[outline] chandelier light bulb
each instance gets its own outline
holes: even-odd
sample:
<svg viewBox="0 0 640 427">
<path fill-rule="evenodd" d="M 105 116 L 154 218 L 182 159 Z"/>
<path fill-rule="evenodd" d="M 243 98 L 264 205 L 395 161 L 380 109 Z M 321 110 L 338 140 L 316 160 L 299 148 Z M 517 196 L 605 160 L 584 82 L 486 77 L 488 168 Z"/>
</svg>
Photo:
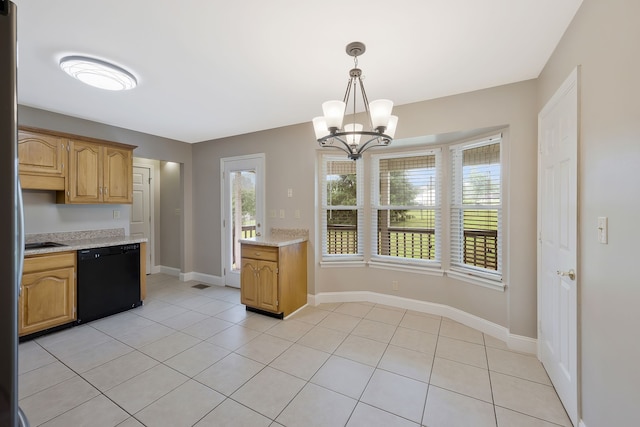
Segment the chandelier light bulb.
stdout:
<svg viewBox="0 0 640 427">
<path fill-rule="evenodd" d="M 371 120 L 373 129 L 383 128 L 387 128 L 390 116 L 392 111 L 393 105 L 393 101 L 385 99 L 378 99 L 380 100 L 375 100 L 370 103 L 369 108 L 371 116 Z"/>
<path fill-rule="evenodd" d="M 397 127 L 398 117 L 393 115 L 392 114 L 389 118 L 388 124 L 385 132 L 389 137 L 394 138 L 396 129 Z"/>
<path fill-rule="evenodd" d="M 345 125 L 345 132 L 361 132 L 363 129 L 363 125 L 358 123 L 350 123 Z M 361 135 L 356 133 L 357 134 L 346 135 L 346 140 L 349 145 L 358 145 L 361 139 Z"/>
<path fill-rule="evenodd" d="M 325 118 L 322 116 L 318 116 L 320 117 L 316 117 L 312 120 L 316 137 L 316 139 L 320 139 L 330 133 L 329 132 Z"/>
<path fill-rule="evenodd" d="M 337 100 L 330 100 L 332 101 L 327 101 L 322 104 L 323 112 L 326 123 L 328 129 L 334 128 L 338 129 L 342 128 L 342 125 L 346 106 L 345 102 Z"/>
</svg>

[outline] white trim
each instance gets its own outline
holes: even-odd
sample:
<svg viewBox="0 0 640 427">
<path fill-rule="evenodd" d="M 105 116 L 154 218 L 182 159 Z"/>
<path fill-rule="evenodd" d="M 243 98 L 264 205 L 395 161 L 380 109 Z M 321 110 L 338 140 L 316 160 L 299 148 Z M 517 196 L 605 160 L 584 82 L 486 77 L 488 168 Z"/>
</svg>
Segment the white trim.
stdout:
<svg viewBox="0 0 640 427">
<path fill-rule="evenodd" d="M 151 274 L 157 274 L 162 272 L 161 270 L 161 266 L 157 265 L 155 265 L 151 267 Z"/>
<path fill-rule="evenodd" d="M 223 287 L 225 286 L 223 277 L 206 274 L 202 273 L 194 272 L 185 273 L 180 275 L 181 281 L 196 281 L 211 285 L 221 286 Z"/>
<path fill-rule="evenodd" d="M 171 267 L 164 266 L 160 265 L 161 266 L 156 266 L 159 268 L 159 272 L 163 274 L 165 274 L 176 277 L 180 277 L 181 274 L 180 269 Z"/>
<path fill-rule="evenodd" d="M 579 427 L 586 427 L 586 425 L 583 420 L 580 420 L 578 426 Z"/>
<path fill-rule="evenodd" d="M 513 334 L 505 327 L 447 305 L 366 291 L 355 291 L 353 292 L 329 292 L 312 295 L 308 295 L 308 305 L 315 306 L 322 303 L 353 302 L 368 302 L 387 305 L 400 308 L 446 317 L 506 342 L 507 346 L 513 350 L 536 355 L 537 343 L 536 339 Z"/>
</svg>

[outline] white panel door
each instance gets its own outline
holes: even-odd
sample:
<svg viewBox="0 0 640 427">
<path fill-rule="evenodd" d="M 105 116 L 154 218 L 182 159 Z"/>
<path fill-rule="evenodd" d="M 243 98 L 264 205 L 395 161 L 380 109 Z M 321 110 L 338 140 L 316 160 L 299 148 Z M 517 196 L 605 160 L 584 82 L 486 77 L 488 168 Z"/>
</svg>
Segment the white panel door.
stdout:
<svg viewBox="0 0 640 427">
<path fill-rule="evenodd" d="M 577 303 L 578 299 L 577 230 L 578 89 L 578 71 L 576 68 L 539 114 L 538 123 L 539 164 L 538 169 L 538 227 L 539 237 L 538 272 L 538 353 L 574 425 L 578 425 L 578 395 L 579 389 L 578 368 Z"/>
<path fill-rule="evenodd" d="M 150 274 L 151 268 L 151 256 L 152 248 L 150 239 L 151 237 L 151 215 L 150 192 L 150 169 L 145 167 L 133 166 L 133 199 L 130 211 L 130 235 L 133 237 L 143 237 L 148 239 L 147 250 L 146 274 Z"/>
</svg>

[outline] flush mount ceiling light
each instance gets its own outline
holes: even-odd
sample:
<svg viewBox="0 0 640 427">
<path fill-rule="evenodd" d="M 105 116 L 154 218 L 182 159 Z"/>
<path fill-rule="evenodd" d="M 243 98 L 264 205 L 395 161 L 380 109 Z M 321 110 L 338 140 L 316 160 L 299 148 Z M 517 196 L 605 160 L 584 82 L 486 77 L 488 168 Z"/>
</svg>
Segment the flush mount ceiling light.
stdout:
<svg viewBox="0 0 640 427">
<path fill-rule="evenodd" d="M 102 89 L 115 91 L 124 90 L 128 90 L 136 87 L 137 83 L 135 76 L 126 70 L 113 64 L 98 59 L 81 56 L 68 56 L 60 59 L 60 65 L 61 69 L 71 76 L 86 84 Z"/>
<path fill-rule="evenodd" d="M 362 70 L 358 68 L 358 56 L 365 52 L 365 45 L 360 42 L 352 42 L 346 46 L 346 53 L 354 58 L 355 67 L 348 72 L 350 77 L 343 101 L 335 100 L 324 102 L 322 106 L 324 116 L 314 118 L 313 122 L 316 138 L 320 146 L 338 148 L 346 152 L 351 159 L 356 160 L 362 156 L 362 152 L 369 148 L 379 146 L 385 146 L 390 144 L 394 136 L 398 118 L 392 115 L 393 102 L 385 99 L 376 100 L 369 103 L 362 80 Z M 360 88 L 362 101 L 371 130 L 364 130 L 364 125 L 356 122 L 357 92 Z M 344 115 L 347 109 L 353 87 L 353 122 L 343 125 Z M 362 136 L 365 142 L 361 143 Z"/>
</svg>

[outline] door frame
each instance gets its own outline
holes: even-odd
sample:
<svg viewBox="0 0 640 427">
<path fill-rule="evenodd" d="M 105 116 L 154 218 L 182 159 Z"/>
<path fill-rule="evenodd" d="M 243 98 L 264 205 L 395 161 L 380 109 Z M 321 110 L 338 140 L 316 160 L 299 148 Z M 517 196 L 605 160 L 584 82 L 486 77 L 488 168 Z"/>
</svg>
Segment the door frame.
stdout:
<svg viewBox="0 0 640 427">
<path fill-rule="evenodd" d="M 220 163 L 221 177 L 220 181 L 221 185 L 221 220 L 220 224 L 221 236 L 221 250 L 222 284 L 236 287 L 240 287 L 240 274 L 232 272 L 230 268 L 231 262 L 231 248 L 232 244 L 230 236 L 227 235 L 227 229 L 226 225 L 230 223 L 231 206 L 227 202 L 227 194 L 226 189 L 227 173 L 236 170 L 248 170 L 247 168 L 237 169 L 233 169 L 233 166 L 254 163 L 256 171 L 256 222 L 262 225 L 262 229 L 266 229 L 265 216 L 265 153 L 257 153 L 248 155 L 221 158 Z"/>
<path fill-rule="evenodd" d="M 581 423 L 581 386 L 580 327 L 580 251 L 579 247 L 580 237 L 579 231 L 581 222 L 579 213 L 580 199 L 579 170 L 580 160 L 579 156 L 580 130 L 580 66 L 574 69 L 540 111 L 538 115 L 538 161 L 537 172 L 538 176 L 537 205 L 537 233 L 538 237 L 537 262 L 537 314 L 538 322 L 537 357 L 542 362 L 543 341 L 540 332 L 543 314 L 542 301 L 543 272 L 542 257 L 542 218 L 544 214 L 542 210 L 543 186 L 542 146 L 543 138 L 541 126 L 541 118 L 554 108 L 571 92 L 575 89 L 576 93 L 576 126 L 575 173 L 576 196 L 575 217 L 576 221 L 575 228 L 575 285 L 576 289 L 575 304 L 575 330 L 571 331 L 575 334 L 575 342 L 570 342 L 567 350 L 570 356 L 570 363 L 574 368 L 571 373 L 576 380 L 575 387 L 571 388 L 570 402 L 561 401 L 570 418 L 576 427 Z M 553 378 L 549 376 L 553 384 Z M 573 407 L 567 407 L 569 403 Z"/>
</svg>

